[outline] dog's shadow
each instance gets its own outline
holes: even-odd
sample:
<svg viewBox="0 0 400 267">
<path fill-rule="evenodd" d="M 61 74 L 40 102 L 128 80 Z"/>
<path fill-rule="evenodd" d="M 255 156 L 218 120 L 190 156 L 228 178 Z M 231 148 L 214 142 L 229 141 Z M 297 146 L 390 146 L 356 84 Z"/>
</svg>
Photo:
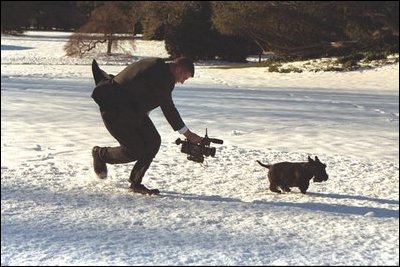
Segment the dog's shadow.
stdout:
<svg viewBox="0 0 400 267">
<path fill-rule="evenodd" d="M 365 205 L 361 206 L 348 204 L 324 203 L 318 202 L 308 202 L 304 203 L 279 201 L 275 202 L 267 202 L 263 200 L 257 200 L 253 203 L 263 204 L 267 204 L 280 207 L 292 207 L 304 209 L 309 210 L 326 212 L 331 213 L 352 215 L 369 216 L 381 218 L 399 218 L 399 211 L 394 209 L 378 207 L 372 207 L 369 205 Z M 399 201 L 393 200 L 374 198 L 362 196 L 357 196 L 334 194 L 327 194 L 319 193 L 307 192 L 307 197 L 322 197 L 336 199 L 349 199 L 369 201 L 373 202 L 377 202 L 383 204 L 399 205 Z"/>
<path fill-rule="evenodd" d="M 304 203 L 280 201 L 256 200 L 250 202 L 246 202 L 238 198 L 227 197 L 223 197 L 216 195 L 209 196 L 174 192 L 170 191 L 165 191 L 161 196 L 178 199 L 214 202 L 237 203 L 246 205 L 251 203 L 251 208 L 256 209 L 267 209 L 272 206 L 281 207 L 291 207 L 309 210 L 333 213 L 353 215 L 370 216 L 384 218 L 399 218 L 399 211 L 385 208 L 347 205 L 331 203 L 309 203 L 311 202 Z M 344 199 L 348 198 L 350 199 L 374 201 L 383 204 L 399 205 L 399 201 L 394 200 L 380 199 L 361 196 L 355 196 L 335 194 L 325 194 L 308 192 L 306 195 L 311 196 L 323 197 L 337 199 Z M 258 204 L 255 206 L 252 204 Z"/>
<path fill-rule="evenodd" d="M 356 200 L 367 201 L 376 202 L 380 204 L 384 204 L 399 205 L 399 201 L 397 200 L 393 200 L 377 198 L 362 196 L 343 195 L 341 194 L 328 194 L 313 192 L 307 192 L 307 195 L 319 197 L 329 198 L 338 199 L 351 199 Z"/>
</svg>

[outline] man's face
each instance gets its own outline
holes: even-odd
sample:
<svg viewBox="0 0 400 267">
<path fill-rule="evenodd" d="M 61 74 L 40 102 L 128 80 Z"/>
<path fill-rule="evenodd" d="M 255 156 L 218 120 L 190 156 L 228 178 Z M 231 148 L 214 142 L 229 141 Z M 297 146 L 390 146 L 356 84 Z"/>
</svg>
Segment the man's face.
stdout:
<svg viewBox="0 0 400 267">
<path fill-rule="evenodd" d="M 179 83 L 183 84 L 187 79 L 191 77 L 191 73 L 189 71 L 185 71 L 185 70 L 179 68 L 177 72 L 176 73 L 176 78 L 175 76 L 176 80 L 175 83 Z"/>
</svg>

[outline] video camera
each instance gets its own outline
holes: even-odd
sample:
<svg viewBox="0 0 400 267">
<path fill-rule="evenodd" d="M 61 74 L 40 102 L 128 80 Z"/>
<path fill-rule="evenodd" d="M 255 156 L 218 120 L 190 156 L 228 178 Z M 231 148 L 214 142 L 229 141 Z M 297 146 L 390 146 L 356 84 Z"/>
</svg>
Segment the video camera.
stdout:
<svg viewBox="0 0 400 267">
<path fill-rule="evenodd" d="M 208 157 L 209 156 L 215 157 L 216 149 L 215 147 L 210 147 L 210 143 L 223 144 L 223 140 L 219 139 L 211 138 L 208 137 L 207 132 L 207 128 L 205 136 L 200 144 L 191 143 L 188 139 L 187 141 L 187 139 L 183 141 L 179 138 L 174 142 L 178 145 L 182 144 L 181 151 L 183 153 L 188 154 L 187 159 L 195 162 L 202 163 L 203 163 L 204 159 L 204 156 Z"/>
</svg>

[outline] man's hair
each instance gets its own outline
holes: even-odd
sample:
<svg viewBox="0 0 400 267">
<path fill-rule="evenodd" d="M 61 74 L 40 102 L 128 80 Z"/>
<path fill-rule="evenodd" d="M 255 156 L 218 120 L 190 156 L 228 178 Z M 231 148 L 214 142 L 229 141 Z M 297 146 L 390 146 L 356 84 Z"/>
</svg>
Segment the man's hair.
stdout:
<svg viewBox="0 0 400 267">
<path fill-rule="evenodd" d="M 194 65 L 193 60 L 189 59 L 191 58 L 184 57 L 180 57 L 176 59 L 172 62 L 181 68 L 185 70 L 190 72 L 191 73 L 191 77 L 194 77 Z"/>
</svg>

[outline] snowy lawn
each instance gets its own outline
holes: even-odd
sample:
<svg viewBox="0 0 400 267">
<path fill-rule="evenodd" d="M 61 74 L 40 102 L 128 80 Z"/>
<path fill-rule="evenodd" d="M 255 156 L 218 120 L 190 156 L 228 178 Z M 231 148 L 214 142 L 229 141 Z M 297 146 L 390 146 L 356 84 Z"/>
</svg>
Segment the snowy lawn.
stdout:
<svg viewBox="0 0 400 267">
<path fill-rule="evenodd" d="M 1 36 L 1 265 L 399 265 L 399 63 L 376 69 L 341 73 L 316 73 L 310 72 L 283 74 L 271 73 L 265 68 L 227 69 L 205 63 L 198 64 L 194 78 L 174 88 L 175 103 L 188 127 L 202 136 L 208 127 L 209 136 L 225 140 L 223 145 L 216 145 L 216 158 L 206 158 L 206 164 L 202 165 L 189 161 L 174 142 L 180 135 L 172 130 L 158 108 L 150 114 L 163 139 L 161 148 L 144 179 L 144 185 L 161 190 L 160 196 L 135 195 L 127 190 L 129 173 L 134 164 L 109 165 L 109 179 L 102 181 L 97 180 L 92 169 L 91 149 L 94 145 L 113 146 L 117 144 L 104 127 L 97 107 L 90 95 L 94 85 L 90 65 L 93 56 L 104 70 L 116 74 L 129 63 L 150 56 L 168 57 L 162 42 L 138 40 L 132 56 L 123 55 L 129 48 L 123 48 L 116 56 L 108 58 L 99 52 L 83 59 L 65 58 L 63 48 L 69 33 L 30 32 L 24 37 Z M 311 183 L 305 196 L 295 187 L 290 193 L 278 194 L 270 192 L 266 169 L 257 164 L 256 159 L 269 164 L 284 161 L 305 162 L 308 156 L 316 156 L 327 165 L 329 180 L 323 183 Z"/>
</svg>

